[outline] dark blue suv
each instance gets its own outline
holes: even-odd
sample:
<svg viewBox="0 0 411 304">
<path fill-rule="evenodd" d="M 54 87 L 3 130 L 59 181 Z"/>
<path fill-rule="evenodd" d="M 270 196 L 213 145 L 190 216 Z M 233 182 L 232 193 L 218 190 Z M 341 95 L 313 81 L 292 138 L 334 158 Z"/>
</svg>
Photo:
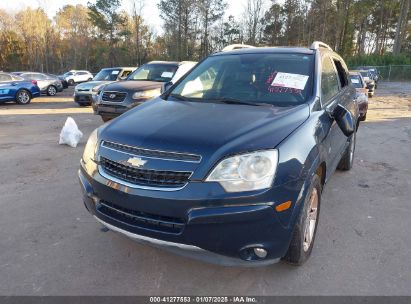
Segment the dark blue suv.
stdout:
<svg viewBox="0 0 411 304">
<path fill-rule="evenodd" d="M 174 251 L 226 265 L 264 265 L 283 259 L 292 264 L 302 264 L 309 256 L 312 250 L 317 227 L 323 187 L 336 169 L 349 170 L 353 165 L 358 115 L 355 89 L 349 84 L 347 68 L 342 58 L 321 42 L 314 42 L 310 48 L 252 48 L 216 53 L 208 57 L 159 97 L 130 111 L 97 129 L 91 134 L 84 152 L 79 173 L 86 209 L 104 226 L 137 240 L 164 247 Z"/>
</svg>

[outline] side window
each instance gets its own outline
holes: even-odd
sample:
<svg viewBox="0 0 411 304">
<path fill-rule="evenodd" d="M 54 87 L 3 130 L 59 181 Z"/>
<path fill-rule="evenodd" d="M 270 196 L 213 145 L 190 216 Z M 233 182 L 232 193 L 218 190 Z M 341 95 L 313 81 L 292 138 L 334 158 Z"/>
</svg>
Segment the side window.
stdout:
<svg viewBox="0 0 411 304">
<path fill-rule="evenodd" d="M 23 74 L 23 77 L 26 79 L 30 80 L 35 79 L 35 75 L 30 73 L 26 74 Z"/>
<path fill-rule="evenodd" d="M 130 70 L 124 70 L 121 76 L 119 77 L 122 79 L 123 79 L 127 78 L 132 71 Z"/>
<path fill-rule="evenodd" d="M 33 79 L 42 80 L 46 79 L 45 75 L 41 74 L 33 74 Z"/>
<path fill-rule="evenodd" d="M 328 101 L 338 93 L 339 89 L 338 81 L 338 77 L 336 73 L 332 61 L 331 63 L 331 59 L 327 56 L 328 57 L 323 58 L 322 63 L 321 86 L 321 100 L 323 104 L 327 103 Z"/>
<path fill-rule="evenodd" d="M 11 79 L 13 78 L 9 75 L 5 74 L 0 74 L 0 82 L 5 82 L 13 80 Z"/>
<path fill-rule="evenodd" d="M 337 70 L 338 75 L 341 87 L 342 88 L 343 88 L 348 85 L 347 72 L 340 61 L 335 59 L 334 58 L 334 63 Z"/>
</svg>

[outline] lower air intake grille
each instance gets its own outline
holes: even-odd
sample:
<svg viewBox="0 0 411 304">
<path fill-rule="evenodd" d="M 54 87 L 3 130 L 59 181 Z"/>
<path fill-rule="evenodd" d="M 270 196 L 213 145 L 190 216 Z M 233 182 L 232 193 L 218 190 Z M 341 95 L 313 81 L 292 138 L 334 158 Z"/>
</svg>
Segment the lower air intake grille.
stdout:
<svg viewBox="0 0 411 304">
<path fill-rule="evenodd" d="M 154 230 L 167 233 L 180 233 L 184 227 L 185 223 L 183 219 L 179 218 L 169 217 L 152 214 L 129 209 L 118 206 L 109 202 L 104 201 L 100 201 L 96 206 L 98 212 L 113 219 L 124 223 L 131 226 L 147 229 Z"/>
</svg>

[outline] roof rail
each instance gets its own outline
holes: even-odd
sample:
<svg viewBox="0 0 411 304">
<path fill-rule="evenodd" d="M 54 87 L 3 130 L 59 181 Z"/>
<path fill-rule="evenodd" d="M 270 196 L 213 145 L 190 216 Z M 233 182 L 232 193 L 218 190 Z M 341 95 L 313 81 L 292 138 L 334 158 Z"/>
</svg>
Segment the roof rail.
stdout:
<svg viewBox="0 0 411 304">
<path fill-rule="evenodd" d="M 327 44 L 324 43 L 320 41 L 315 41 L 311 44 L 310 49 L 315 50 L 321 48 L 319 47 L 325 48 L 329 50 L 333 51 L 331 47 Z"/>
<path fill-rule="evenodd" d="M 238 49 L 249 48 L 255 48 L 255 46 L 248 45 L 242 44 L 231 44 L 233 45 L 229 45 L 225 47 L 221 50 L 223 52 L 230 51 Z"/>
</svg>

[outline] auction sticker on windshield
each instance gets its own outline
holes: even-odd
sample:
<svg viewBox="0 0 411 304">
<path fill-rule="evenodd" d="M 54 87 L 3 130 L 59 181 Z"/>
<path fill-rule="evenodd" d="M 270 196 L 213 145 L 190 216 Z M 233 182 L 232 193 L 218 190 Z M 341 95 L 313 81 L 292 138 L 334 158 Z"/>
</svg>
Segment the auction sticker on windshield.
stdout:
<svg viewBox="0 0 411 304">
<path fill-rule="evenodd" d="M 274 86 L 284 87 L 297 89 L 302 90 L 304 90 L 306 84 L 309 77 L 309 76 L 297 74 L 278 72 L 275 77 L 271 85 Z"/>
<path fill-rule="evenodd" d="M 173 73 L 171 72 L 163 72 L 161 75 L 162 78 L 172 78 L 173 77 Z"/>
</svg>

